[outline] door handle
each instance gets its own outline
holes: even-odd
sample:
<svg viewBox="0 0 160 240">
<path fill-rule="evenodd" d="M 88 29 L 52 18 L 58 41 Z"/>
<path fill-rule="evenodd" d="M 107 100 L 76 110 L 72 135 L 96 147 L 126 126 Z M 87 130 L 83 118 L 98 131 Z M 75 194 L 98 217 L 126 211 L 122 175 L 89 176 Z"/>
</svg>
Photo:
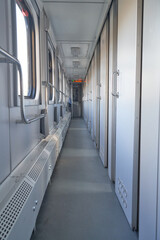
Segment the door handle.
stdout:
<svg viewBox="0 0 160 240">
<path fill-rule="evenodd" d="M 113 93 L 114 92 L 110 93 L 113 94 L 111 95 L 117 98 L 119 98 L 119 92 Z"/>
<path fill-rule="evenodd" d="M 117 74 L 118 77 L 120 75 L 120 71 L 118 70 L 116 71 L 113 72 L 113 75 L 116 74 Z"/>
</svg>

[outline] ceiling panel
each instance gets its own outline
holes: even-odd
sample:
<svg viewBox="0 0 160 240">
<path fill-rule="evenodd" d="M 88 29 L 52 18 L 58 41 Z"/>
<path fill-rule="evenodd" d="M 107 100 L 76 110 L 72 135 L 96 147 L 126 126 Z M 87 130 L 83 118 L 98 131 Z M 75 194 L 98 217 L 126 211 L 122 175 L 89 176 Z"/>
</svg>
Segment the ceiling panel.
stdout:
<svg viewBox="0 0 160 240">
<path fill-rule="evenodd" d="M 65 72 L 69 79 L 74 79 L 74 76 L 78 74 L 79 78 L 84 78 L 91 58 L 103 24 L 110 4 L 111 0 L 41 0 L 44 4 L 45 10 L 50 22 L 58 45 L 60 57 L 62 59 Z M 76 58 L 71 54 L 71 48 L 76 48 L 80 48 L 80 51 Z M 73 61 L 80 61 L 78 68 L 73 68 Z"/>
<path fill-rule="evenodd" d="M 78 57 L 83 58 L 87 58 L 89 50 L 89 45 L 91 44 L 87 43 L 81 43 L 77 44 L 73 43 L 62 43 L 61 46 L 63 53 L 64 57 L 69 58 L 74 56 L 71 53 L 71 47 L 76 47 L 80 48 L 80 55 L 79 53 Z"/>
<path fill-rule="evenodd" d="M 70 74 L 83 74 L 83 73 L 85 69 L 83 68 L 76 69 L 72 68 L 66 68 L 67 73 Z"/>
<path fill-rule="evenodd" d="M 70 76 L 71 77 L 75 75 L 80 75 L 78 76 L 82 78 L 84 75 L 84 73 L 85 69 L 83 68 L 79 69 L 81 68 L 78 69 L 68 68 L 66 68 L 66 71 L 69 77 Z"/>
<path fill-rule="evenodd" d="M 104 0 L 43 0 L 41 1 L 46 3 L 49 2 L 50 3 L 51 2 L 56 3 L 54 2 L 58 3 L 62 3 L 64 2 L 71 3 L 93 3 L 91 4 L 103 3 L 106 1 Z"/>
<path fill-rule="evenodd" d="M 73 59 L 66 59 L 64 62 L 64 66 L 67 67 L 73 67 L 73 62 L 75 61 L 79 61 L 80 63 L 79 67 L 77 68 L 85 68 L 87 64 L 88 60 L 86 59 L 82 59 L 84 60 L 76 58 L 75 58 Z"/>
<path fill-rule="evenodd" d="M 47 2 L 46 4 L 45 2 L 45 8 L 48 16 L 50 17 L 52 25 L 54 29 L 56 40 L 71 41 L 92 41 L 95 37 L 96 28 L 98 23 L 99 17 L 103 7 L 103 4 L 73 3 L 51 3 Z"/>
</svg>

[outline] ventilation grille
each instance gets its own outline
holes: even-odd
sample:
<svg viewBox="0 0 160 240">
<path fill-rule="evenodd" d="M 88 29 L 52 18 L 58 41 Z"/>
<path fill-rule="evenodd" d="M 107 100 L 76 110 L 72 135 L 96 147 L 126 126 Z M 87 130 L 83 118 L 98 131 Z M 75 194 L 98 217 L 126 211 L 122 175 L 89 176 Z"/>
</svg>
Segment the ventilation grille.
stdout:
<svg viewBox="0 0 160 240">
<path fill-rule="evenodd" d="M 118 192 L 124 207 L 125 208 L 127 208 L 127 200 L 128 194 L 125 186 L 121 180 L 122 179 L 118 178 Z"/>
<path fill-rule="evenodd" d="M 52 139 L 48 144 L 46 148 L 47 151 L 51 152 L 54 146 L 54 141 Z"/>
<path fill-rule="evenodd" d="M 80 56 L 80 47 L 71 47 L 71 53 L 73 56 L 74 57 L 78 57 L 79 54 Z"/>
<path fill-rule="evenodd" d="M 73 61 L 73 66 L 74 68 L 78 68 L 80 65 L 80 61 Z"/>
<path fill-rule="evenodd" d="M 75 78 L 73 79 L 79 79 L 79 74 L 75 74 L 73 77 Z"/>
<path fill-rule="evenodd" d="M 28 183 L 25 181 L 23 181 L 23 182 L 8 203 L 0 214 L 0 240 L 4 240 L 7 239 L 8 235 L 18 216 L 32 189 L 32 186 Z"/>
<path fill-rule="evenodd" d="M 51 130 L 50 134 L 53 135 L 54 135 L 57 129 L 55 129 L 55 128 Z"/>
<path fill-rule="evenodd" d="M 28 178 L 29 177 L 35 182 L 36 182 L 39 176 L 41 171 L 42 171 L 44 165 L 48 157 L 48 154 L 45 152 L 44 151 L 38 160 L 34 165 L 28 174 Z"/>
</svg>

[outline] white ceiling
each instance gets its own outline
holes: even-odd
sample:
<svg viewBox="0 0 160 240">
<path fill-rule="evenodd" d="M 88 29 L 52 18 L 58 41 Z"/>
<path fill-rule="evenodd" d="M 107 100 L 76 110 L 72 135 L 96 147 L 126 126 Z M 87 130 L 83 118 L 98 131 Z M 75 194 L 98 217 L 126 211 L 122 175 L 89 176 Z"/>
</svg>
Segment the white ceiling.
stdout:
<svg viewBox="0 0 160 240">
<path fill-rule="evenodd" d="M 104 20 L 108 11 L 111 0 L 62 0 L 64 1 L 59 0 L 55 1 L 49 0 L 41 0 L 44 4 L 45 10 L 52 26 L 59 49 L 65 71 L 69 79 L 73 79 L 77 76 L 79 78 L 84 78 L 86 74 L 90 59 L 91 59 L 95 45 L 99 36 Z M 71 53 L 71 47 L 80 47 L 80 54 L 75 58 Z M 73 61 L 79 61 L 80 63 L 77 69 L 73 67 Z"/>
</svg>

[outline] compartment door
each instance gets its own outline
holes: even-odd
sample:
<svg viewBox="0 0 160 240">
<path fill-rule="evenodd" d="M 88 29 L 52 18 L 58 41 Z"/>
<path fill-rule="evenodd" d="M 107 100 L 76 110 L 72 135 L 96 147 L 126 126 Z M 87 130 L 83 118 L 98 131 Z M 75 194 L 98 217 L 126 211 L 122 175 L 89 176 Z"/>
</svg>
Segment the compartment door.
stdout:
<svg viewBox="0 0 160 240">
<path fill-rule="evenodd" d="M 118 0 L 114 0 L 110 10 L 110 16 L 109 14 L 110 19 L 109 24 L 109 105 L 108 134 L 108 170 L 109 176 L 112 181 L 115 181 L 115 169 L 116 149 L 116 112 L 117 96 L 116 98 L 117 90 L 117 73 L 116 75 L 117 67 L 117 28 L 118 20 L 117 22 L 118 14 L 117 15 L 118 8 Z"/>
<path fill-rule="evenodd" d="M 136 1 L 128 0 L 122 0 L 118 2 L 118 55 L 117 64 L 119 72 L 117 79 L 117 90 L 119 93 L 119 97 L 117 101 L 117 113 L 116 136 L 116 193 L 130 225 L 133 229 L 137 229 L 137 204 L 138 182 L 138 153 L 139 131 L 139 125 L 140 85 L 140 78 L 138 75 L 138 69 L 140 69 L 140 56 L 137 54 L 141 53 L 141 33 L 139 28 L 137 29 L 138 24 L 140 24 L 140 19 L 138 19 L 138 10 L 142 7 L 137 5 L 142 1 L 134 0 Z"/>
<path fill-rule="evenodd" d="M 100 99 L 101 97 L 100 104 L 100 150 L 99 148 L 100 153 L 100 157 L 102 161 L 104 166 L 107 167 L 108 162 L 107 161 L 107 145 L 108 125 L 108 80 L 108 19 L 105 24 L 101 35 L 100 42 L 100 86 Z"/>
</svg>

